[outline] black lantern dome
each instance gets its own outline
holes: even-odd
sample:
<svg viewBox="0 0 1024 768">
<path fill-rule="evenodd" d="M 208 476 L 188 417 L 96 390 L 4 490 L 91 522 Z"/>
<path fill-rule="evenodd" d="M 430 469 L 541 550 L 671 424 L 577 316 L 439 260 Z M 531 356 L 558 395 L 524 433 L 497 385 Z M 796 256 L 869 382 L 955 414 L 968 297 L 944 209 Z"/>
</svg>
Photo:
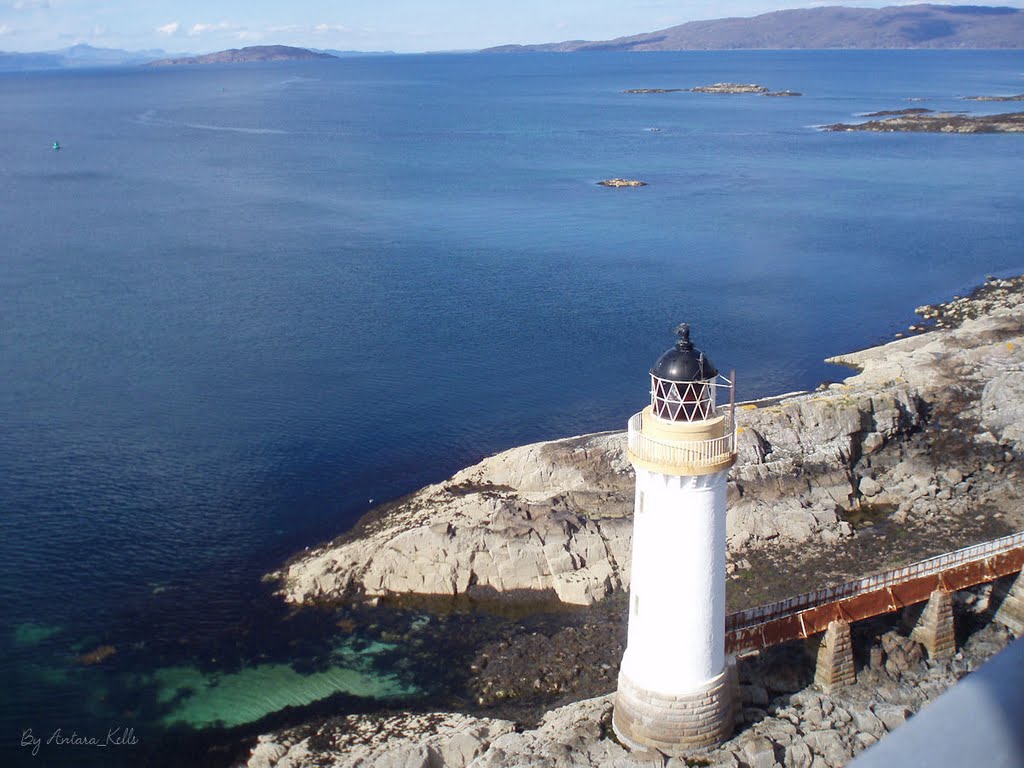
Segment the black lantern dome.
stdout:
<svg viewBox="0 0 1024 768">
<path fill-rule="evenodd" d="M 715 414 L 715 379 L 718 372 L 711 360 L 702 352 L 695 349 L 689 337 L 689 326 L 684 323 L 678 326 L 676 331 L 680 338 L 674 347 L 661 355 L 651 368 L 651 400 L 653 413 L 660 418 L 676 422 L 690 422 L 712 418 Z"/>
<path fill-rule="evenodd" d="M 711 360 L 702 352 L 695 349 L 689 337 L 690 331 L 688 324 L 684 323 L 677 327 L 676 332 L 680 338 L 673 347 L 660 356 L 651 369 L 652 375 L 665 381 L 684 382 L 714 379 L 718 372 Z"/>
</svg>

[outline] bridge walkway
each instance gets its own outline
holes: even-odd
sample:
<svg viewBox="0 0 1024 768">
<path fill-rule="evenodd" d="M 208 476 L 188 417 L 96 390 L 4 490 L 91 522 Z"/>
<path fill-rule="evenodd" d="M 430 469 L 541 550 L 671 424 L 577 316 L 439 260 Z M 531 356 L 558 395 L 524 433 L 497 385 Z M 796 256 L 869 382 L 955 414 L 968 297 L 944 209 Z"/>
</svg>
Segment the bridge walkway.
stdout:
<svg viewBox="0 0 1024 768">
<path fill-rule="evenodd" d="M 848 624 L 930 600 L 933 593 L 950 593 L 1020 572 L 1024 566 L 1024 531 L 968 547 L 878 574 L 854 580 L 847 583 L 729 614 L 726 618 L 726 653 L 737 655 L 825 632 L 834 621 Z"/>
</svg>

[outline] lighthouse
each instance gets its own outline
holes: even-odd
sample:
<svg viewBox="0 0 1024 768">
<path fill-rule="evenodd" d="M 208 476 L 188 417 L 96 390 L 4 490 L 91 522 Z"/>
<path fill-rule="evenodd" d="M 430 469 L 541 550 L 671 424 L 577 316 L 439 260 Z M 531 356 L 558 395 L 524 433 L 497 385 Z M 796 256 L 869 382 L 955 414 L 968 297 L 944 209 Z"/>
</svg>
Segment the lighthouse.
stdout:
<svg viewBox="0 0 1024 768">
<path fill-rule="evenodd" d="M 734 376 L 722 377 L 710 359 L 691 342 L 689 325 L 681 324 L 676 345 L 660 356 L 650 370 L 651 403 L 628 421 L 628 456 L 635 469 L 636 483 L 627 644 L 621 665 L 613 715 L 613 729 L 622 742 L 635 749 L 655 748 L 670 755 L 716 744 L 732 734 L 734 685 L 725 658 L 725 579 L 726 483 L 729 469 L 735 461 Z"/>
</svg>

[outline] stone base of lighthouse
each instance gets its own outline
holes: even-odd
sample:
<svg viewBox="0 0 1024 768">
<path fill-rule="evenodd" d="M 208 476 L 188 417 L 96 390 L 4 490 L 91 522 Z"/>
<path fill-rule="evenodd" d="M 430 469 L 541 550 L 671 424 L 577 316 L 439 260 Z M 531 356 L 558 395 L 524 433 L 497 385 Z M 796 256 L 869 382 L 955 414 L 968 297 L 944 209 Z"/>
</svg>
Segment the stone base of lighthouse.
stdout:
<svg viewBox="0 0 1024 768">
<path fill-rule="evenodd" d="M 656 749 L 670 756 L 681 755 L 718 744 L 731 736 L 735 723 L 735 691 L 734 668 L 728 667 L 725 671 L 696 690 L 681 694 L 667 694 L 641 688 L 621 672 L 619 676 L 613 716 L 613 730 L 620 741 L 630 749 L 641 750 Z"/>
</svg>

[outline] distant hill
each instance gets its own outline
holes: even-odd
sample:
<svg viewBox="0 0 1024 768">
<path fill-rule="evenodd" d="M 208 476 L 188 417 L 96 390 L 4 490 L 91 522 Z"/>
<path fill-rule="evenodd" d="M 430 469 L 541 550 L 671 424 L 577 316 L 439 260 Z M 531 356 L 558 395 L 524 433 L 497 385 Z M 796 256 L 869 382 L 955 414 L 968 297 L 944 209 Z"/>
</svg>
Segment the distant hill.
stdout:
<svg viewBox="0 0 1024 768">
<path fill-rule="evenodd" d="M 63 57 L 65 66 L 118 66 L 145 63 L 155 58 L 169 56 L 165 50 L 155 49 L 132 51 L 117 49 L 99 48 L 84 44 L 78 44 L 55 52 Z"/>
<path fill-rule="evenodd" d="M 485 52 L 553 51 L 645 51 L 757 49 L 806 49 L 977 48 L 1024 48 L 1024 11 L 1008 7 L 956 6 L 921 4 L 872 9 L 835 6 L 777 11 L 753 17 L 690 22 L 658 31 L 603 41 L 573 41 L 536 45 L 508 45 L 491 48 Z"/>
<path fill-rule="evenodd" d="M 149 62 L 151 66 L 239 63 L 264 62 L 317 60 L 338 58 L 330 54 L 315 52 L 304 48 L 276 45 L 268 46 L 253 46 L 240 49 L 231 49 L 203 55 L 163 59 Z"/>
<path fill-rule="evenodd" d="M 135 65 L 145 63 L 157 58 L 168 56 L 167 52 L 163 50 L 129 51 L 117 49 L 98 48 L 84 44 L 78 44 L 71 47 L 53 51 L 29 53 L 0 52 L 0 71 L 54 70 L 59 69 Z"/>
<path fill-rule="evenodd" d="M 396 55 L 394 51 L 368 51 L 348 50 L 326 49 L 310 49 L 317 52 L 329 54 L 334 57 L 343 58 L 386 56 Z"/>
</svg>

